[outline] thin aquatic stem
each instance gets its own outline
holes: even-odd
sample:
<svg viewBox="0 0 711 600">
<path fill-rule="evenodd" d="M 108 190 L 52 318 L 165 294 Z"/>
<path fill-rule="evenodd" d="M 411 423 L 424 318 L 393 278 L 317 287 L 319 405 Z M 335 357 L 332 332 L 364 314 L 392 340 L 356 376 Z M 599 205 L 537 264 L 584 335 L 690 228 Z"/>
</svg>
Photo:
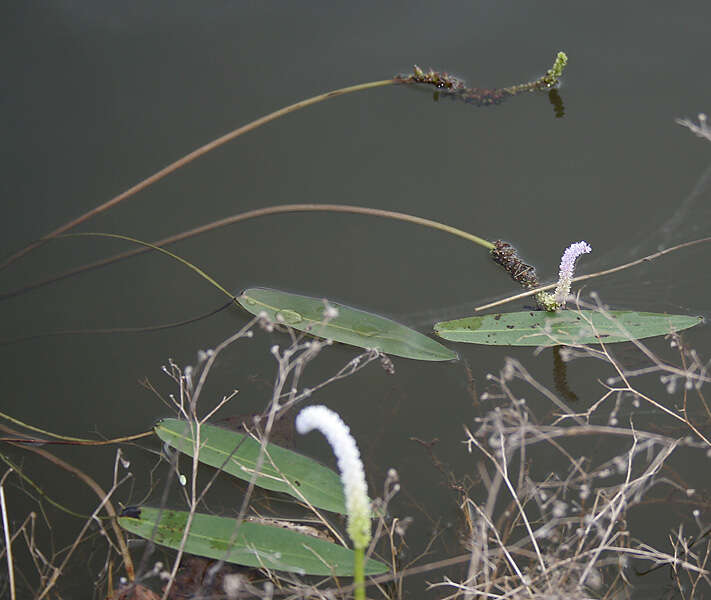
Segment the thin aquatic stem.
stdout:
<svg viewBox="0 0 711 600">
<path fill-rule="evenodd" d="M 328 99 L 355 92 L 391 85 L 398 82 L 394 79 L 386 79 L 359 84 L 330 91 L 292 104 L 263 116 L 223 135 L 203 145 L 170 164 L 121 193 L 55 229 L 40 239 L 30 243 L 0 263 L 0 271 L 17 260 L 43 244 L 47 241 L 69 230 L 140 192 L 198 158 L 246 133 L 281 117 L 300 109 L 308 107 Z"/>
<path fill-rule="evenodd" d="M 558 52 L 554 65 L 545 75 L 534 81 L 495 90 L 469 90 L 457 79 L 432 71 L 426 75 L 415 65 L 413 75 L 407 76 L 397 75 L 389 79 L 379 80 L 348 86 L 317 95 L 294 103 L 263 116 L 231 131 L 201 146 L 178 159 L 121 193 L 55 229 L 38 240 L 34 241 L 12 254 L 0 263 L 0 271 L 51 239 L 72 229 L 78 225 L 122 202 L 185 166 L 196 159 L 250 131 L 288 114 L 338 96 L 395 84 L 412 83 L 423 83 L 432 84 L 439 89 L 454 87 L 456 92 L 465 92 L 475 97 L 481 92 L 485 99 L 484 104 L 495 103 L 498 96 L 512 96 L 522 92 L 549 89 L 556 85 L 567 62 L 567 56 L 562 52 Z"/>
<path fill-rule="evenodd" d="M 70 329 L 49 331 L 33 334 L 0 340 L 0 347 L 3 346 L 50 337 L 61 336 L 84 335 L 97 335 L 154 332 L 179 327 L 194 323 L 205 319 L 211 317 L 227 308 L 233 304 L 233 299 L 230 299 L 227 303 L 200 315 L 179 321 L 154 325 L 135 327 L 119 327 L 84 329 Z"/>
<path fill-rule="evenodd" d="M 55 500 L 41 487 L 33 480 L 23 472 L 20 466 L 12 461 L 5 455 L 0 452 L 0 460 L 2 461 L 16 473 L 23 482 L 33 488 L 38 494 L 38 500 L 47 502 L 59 510 L 71 516 L 81 519 L 88 519 L 92 516 L 85 514 L 76 512 L 67 507 Z M 98 517 L 101 519 L 106 519 L 109 517 Z M 7 440 L 10 442 L 13 440 Z M 40 440 L 38 443 L 42 443 Z"/>
<path fill-rule="evenodd" d="M 225 294 L 230 298 L 234 298 L 234 295 L 225 288 L 218 282 L 204 271 L 192 263 L 174 253 L 150 243 L 139 240 L 131 237 L 118 234 L 103 233 L 97 232 L 89 232 L 87 233 L 63 234 L 58 238 L 81 237 L 101 237 L 118 239 L 140 245 L 160 252 L 178 261 L 195 272 Z"/>
<path fill-rule="evenodd" d="M 95 513 L 103 507 L 109 517 L 110 525 L 114 532 L 117 544 L 124 563 L 124 568 L 129 581 L 133 581 L 135 577 L 135 571 L 129 550 L 122 531 L 118 523 L 118 516 L 110 498 L 111 494 L 115 491 L 115 485 L 108 493 L 90 476 L 80 469 L 45 450 L 37 447 L 15 444 L 11 445 L 36 454 L 58 467 L 71 473 L 77 477 L 96 493 L 101 502 Z M 0 424 L 0 430 L 4 431 L 13 435 L 20 435 L 20 433 L 6 426 Z M 65 562 L 69 559 L 67 555 Z"/>
<path fill-rule="evenodd" d="M 153 430 L 112 439 L 108 440 L 93 440 L 85 438 L 80 438 L 58 434 L 52 432 L 26 423 L 5 413 L 0 412 L 0 418 L 4 419 L 31 431 L 54 438 L 58 443 L 70 445 L 107 445 L 127 442 L 153 435 Z M 26 439 L 18 436 L 17 438 L 9 439 L 0 439 L 0 441 L 20 443 L 52 443 L 51 441 L 43 439 Z"/>
<path fill-rule="evenodd" d="M 68 270 L 56 276 L 34 282 L 17 289 L 0 294 L 0 300 L 8 299 L 58 281 L 66 279 L 90 270 L 96 269 L 149 251 L 243 221 L 277 214 L 303 212 L 333 212 L 359 214 L 393 219 L 429 227 L 470 241 L 490 250 L 494 245 L 485 239 L 457 228 L 432 220 L 400 212 L 357 206 L 334 204 L 309 204 L 290 204 L 260 208 L 229 216 L 189 230 L 150 243 L 140 242 L 145 247 L 123 252 L 85 265 Z"/>
</svg>

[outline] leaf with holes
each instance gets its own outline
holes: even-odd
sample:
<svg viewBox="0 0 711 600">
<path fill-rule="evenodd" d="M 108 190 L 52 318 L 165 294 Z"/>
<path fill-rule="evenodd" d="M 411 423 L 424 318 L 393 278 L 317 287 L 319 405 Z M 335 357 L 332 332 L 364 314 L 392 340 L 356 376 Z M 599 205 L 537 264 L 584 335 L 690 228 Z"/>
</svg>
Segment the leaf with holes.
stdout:
<svg viewBox="0 0 711 600">
<path fill-rule="evenodd" d="M 629 311 L 609 311 L 605 313 L 586 310 L 563 310 L 555 312 L 533 311 L 481 315 L 437 323 L 434 328 L 436 334 L 447 340 L 469 343 L 492 345 L 541 346 L 612 343 L 648 338 L 684 330 L 700 323 L 703 319 L 698 317 Z"/>
<path fill-rule="evenodd" d="M 264 568 L 297 573 L 304 575 L 337 576 L 349 576 L 353 574 L 354 554 L 351 550 L 319 538 L 276 526 L 246 521 L 239 524 L 236 519 L 198 513 L 193 518 L 184 550 L 191 554 L 251 567 Z M 132 510 L 132 516 L 119 516 L 119 523 L 125 530 L 164 546 L 178 550 L 186 527 L 188 512 L 147 507 Z M 365 574 L 372 575 L 386 573 L 389 569 L 384 563 L 370 559 L 365 562 Z"/>
</svg>

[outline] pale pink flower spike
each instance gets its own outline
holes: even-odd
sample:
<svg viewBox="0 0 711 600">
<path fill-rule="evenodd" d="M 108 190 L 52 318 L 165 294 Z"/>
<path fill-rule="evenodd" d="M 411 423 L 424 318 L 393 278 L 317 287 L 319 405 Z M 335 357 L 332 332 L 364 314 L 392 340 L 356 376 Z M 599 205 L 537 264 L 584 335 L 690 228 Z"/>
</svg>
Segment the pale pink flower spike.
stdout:
<svg viewBox="0 0 711 600">
<path fill-rule="evenodd" d="M 559 280 L 554 293 L 554 297 L 555 301 L 560 307 L 564 307 L 566 300 L 570 293 L 571 285 L 574 274 L 575 265 L 577 258 L 583 254 L 590 253 L 592 249 L 586 242 L 582 241 L 572 244 L 566 249 L 562 257 L 559 270 Z"/>
</svg>

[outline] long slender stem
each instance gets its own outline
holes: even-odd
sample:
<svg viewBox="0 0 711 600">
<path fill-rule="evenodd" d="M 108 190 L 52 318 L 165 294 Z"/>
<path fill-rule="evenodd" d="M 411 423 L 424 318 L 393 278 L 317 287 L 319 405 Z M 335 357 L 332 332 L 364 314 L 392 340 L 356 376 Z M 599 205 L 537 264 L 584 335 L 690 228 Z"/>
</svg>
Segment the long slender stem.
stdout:
<svg viewBox="0 0 711 600">
<path fill-rule="evenodd" d="M 227 308 L 234 302 L 231 300 L 219 307 L 202 314 L 190 318 L 163 324 L 135 327 L 120 327 L 85 329 L 71 329 L 47 331 L 40 333 L 4 339 L 0 339 L 0 347 L 38 339 L 56 336 L 89 335 L 117 334 L 154 332 L 183 326 L 197 322 L 213 316 Z"/>
<path fill-rule="evenodd" d="M 397 83 L 395 79 L 386 79 L 345 87 L 312 97 L 295 103 L 268 114 L 209 142 L 170 164 L 137 184 L 98 206 L 55 229 L 39 240 L 33 242 L 11 255 L 0 264 L 0 270 L 4 269 L 18 259 L 41 245 L 46 241 L 63 233 L 73 228 L 94 216 L 107 210 L 164 178 L 196 159 L 238 137 L 263 125 L 297 110 L 316 104 L 325 100 L 346 94 L 389 85 Z"/>
<path fill-rule="evenodd" d="M 150 436 L 153 435 L 153 430 L 127 436 L 106 440 L 93 440 L 57 434 L 31 425 L 0 411 L 0 418 L 4 419 L 32 431 L 57 439 L 61 443 L 83 445 L 107 445 L 121 443 Z M 32 440 L 19 437 L 12 439 L 0 439 L 0 441 L 23 443 L 52 443 L 45 439 Z"/>
<path fill-rule="evenodd" d="M 358 214 L 388 218 L 425 226 L 445 232 L 470 241 L 490 250 L 494 246 L 491 242 L 462 230 L 436 221 L 399 212 L 365 207 L 335 204 L 288 204 L 279 206 L 271 206 L 240 213 L 155 241 L 150 244 L 144 243 L 146 247 L 127 251 L 98 261 L 66 271 L 54 277 L 34 282 L 17 289 L 0 294 L 0 300 L 7 299 L 60 280 L 66 279 L 86 271 L 102 267 L 113 263 L 148 251 L 156 247 L 161 247 L 203 234 L 213 230 L 243 221 L 275 214 L 303 212 L 334 212 Z"/>
<path fill-rule="evenodd" d="M 7 565 L 8 565 L 8 575 L 10 591 L 10 599 L 15 600 L 16 596 L 14 570 L 14 566 L 11 535 L 8 521 L 4 490 L 4 483 L 7 476 L 11 473 L 13 469 L 9 469 L 5 474 L 0 481 L 0 511 L 2 514 L 2 519 L 5 541 Z"/>
<path fill-rule="evenodd" d="M 87 519 L 91 518 L 89 515 L 76 512 L 61 504 L 48 495 L 47 492 L 23 472 L 19 466 L 13 462 L 6 456 L 0 452 L 0 459 L 8 465 L 23 481 L 34 489 L 38 495 L 37 499 L 43 501 L 47 502 L 59 510 L 71 516 L 81 519 Z M 7 438 L 8 442 L 12 442 L 12 439 Z M 38 443 L 42 443 L 42 441 L 38 441 Z"/>
<path fill-rule="evenodd" d="M 400 83 L 433 83 L 440 88 L 442 81 L 449 80 L 448 76 L 432 72 L 427 75 L 436 78 L 430 81 L 420 69 L 415 66 L 415 75 L 410 77 L 396 76 L 392 78 L 353 85 L 323 93 L 281 108 L 229 132 L 201 146 L 116 196 L 73 219 L 19 250 L 0 263 L 0 271 L 48 240 L 73 228 L 94 216 L 107 210 L 148 187 L 198 158 L 236 138 L 263 125 L 297 110 L 308 107 L 328 99 L 347 94 Z M 510 95 L 514 95 L 522 91 L 531 91 L 535 89 L 547 89 L 555 85 L 560 77 L 567 61 L 567 56 L 560 51 L 552 68 L 542 77 L 532 82 L 504 88 L 498 91 Z"/>
<path fill-rule="evenodd" d="M 165 249 L 150 243 L 142 241 L 125 235 L 96 232 L 88 232 L 86 233 L 64 234 L 57 237 L 101 237 L 117 239 L 131 242 L 162 253 L 178 261 L 192 270 L 205 279 L 231 299 L 235 296 L 227 290 L 213 278 L 201 269 L 185 259 Z"/>
<path fill-rule="evenodd" d="M 51 462 L 55 465 L 75 475 L 96 493 L 110 518 L 110 524 L 115 534 L 116 538 L 124 563 L 124 567 L 129 580 L 132 581 L 136 578 L 133 563 L 121 529 L 118 524 L 117 520 L 118 516 L 113 505 L 110 500 L 109 496 L 93 478 L 78 468 L 66 462 L 43 449 L 31 446 L 23 446 L 12 444 L 26 451 L 32 452 Z M 0 430 L 4 431 L 13 435 L 20 435 L 20 433 L 6 426 L 0 424 Z"/>
</svg>

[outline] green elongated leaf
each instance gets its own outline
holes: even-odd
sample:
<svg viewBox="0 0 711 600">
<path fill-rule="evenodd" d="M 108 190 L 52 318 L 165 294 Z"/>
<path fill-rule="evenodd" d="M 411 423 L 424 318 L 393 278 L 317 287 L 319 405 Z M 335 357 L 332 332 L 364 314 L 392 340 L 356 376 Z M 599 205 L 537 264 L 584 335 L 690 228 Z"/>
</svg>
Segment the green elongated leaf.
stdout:
<svg viewBox="0 0 711 600">
<path fill-rule="evenodd" d="M 541 311 L 489 314 L 436 323 L 434 327 L 436 333 L 444 339 L 461 342 L 492 345 L 542 346 L 606 343 L 613 343 L 646 338 L 683 330 L 698 324 L 704 319 L 697 317 L 628 311 L 609 311 L 609 318 L 600 312 L 585 310 L 564 310 L 553 313 Z"/>
<path fill-rule="evenodd" d="M 325 540 L 280 527 L 247 521 L 241 523 L 235 540 L 230 543 L 238 522 L 234 519 L 198 513 L 194 515 L 184 550 L 188 553 L 252 567 L 260 567 L 309 575 L 330 576 L 328 575 L 349 576 L 353 574 L 354 556 L 351 550 Z M 188 513 L 184 511 L 162 510 L 155 508 L 143 507 L 138 510 L 138 517 L 123 516 L 118 519 L 121 526 L 128 531 L 167 547 L 178 549 L 187 523 Z M 389 570 L 384 563 L 372 559 L 365 562 L 365 573 L 369 575 L 383 574 Z"/>
<path fill-rule="evenodd" d="M 285 324 L 300 331 L 305 331 L 316 336 L 363 348 L 376 348 L 386 354 L 421 360 L 436 361 L 457 360 L 457 354 L 429 337 L 389 319 L 360 310 L 328 301 L 330 305 L 338 310 L 338 316 L 324 325 L 324 300 L 263 288 L 253 288 L 244 291 L 237 299 L 246 310 L 256 315 L 264 311 L 272 322 Z"/>
<path fill-rule="evenodd" d="M 345 502 L 342 483 L 337 473 L 309 458 L 273 444 L 268 444 L 261 470 L 255 481 L 256 486 L 274 491 L 284 492 L 300 499 L 299 494 L 315 507 L 346 515 Z M 249 481 L 253 475 L 261 444 L 249 436 L 210 425 L 201 425 L 199 461 L 215 468 L 221 468 L 227 473 L 241 479 Z M 159 438 L 181 452 L 193 457 L 193 439 L 190 427 L 186 421 L 170 418 L 158 422 L 154 429 Z"/>
</svg>

